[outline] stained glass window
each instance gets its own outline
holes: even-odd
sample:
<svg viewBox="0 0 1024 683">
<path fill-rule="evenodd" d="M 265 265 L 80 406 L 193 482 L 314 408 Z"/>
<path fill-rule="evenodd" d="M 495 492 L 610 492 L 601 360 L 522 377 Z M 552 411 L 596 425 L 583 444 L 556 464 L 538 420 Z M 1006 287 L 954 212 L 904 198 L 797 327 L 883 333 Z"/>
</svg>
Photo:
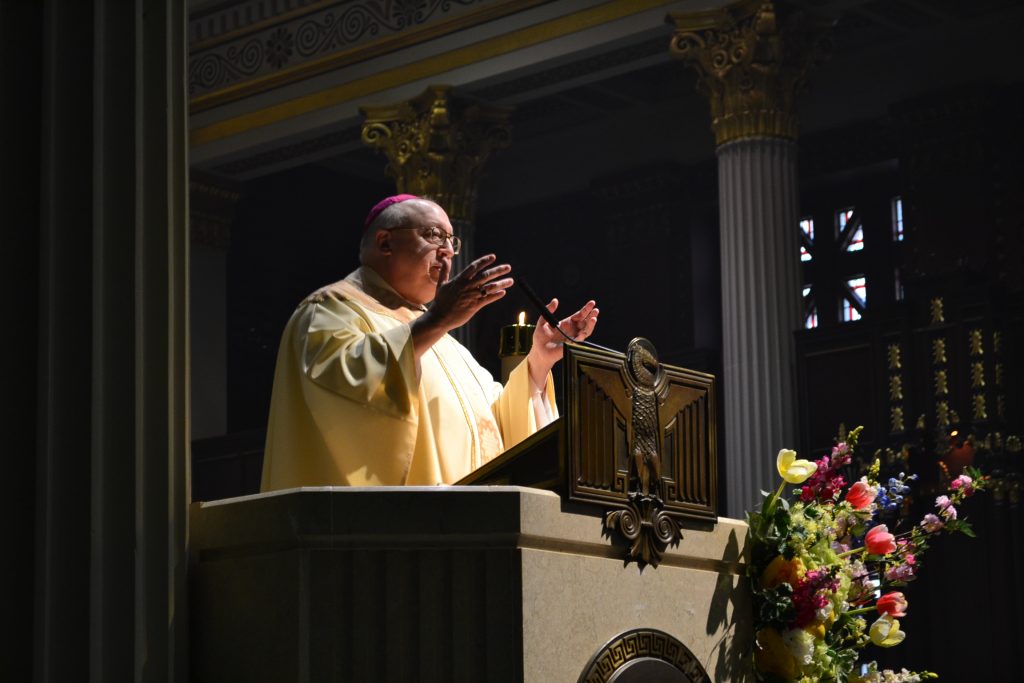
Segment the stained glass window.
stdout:
<svg viewBox="0 0 1024 683">
<path fill-rule="evenodd" d="M 814 222 L 812 217 L 806 217 L 800 220 L 799 224 L 801 232 L 800 260 L 803 262 L 811 261 L 813 257 L 810 250 L 813 246 L 814 236 Z"/>
<path fill-rule="evenodd" d="M 811 295 L 811 287 L 806 285 L 803 289 L 804 311 L 804 325 L 805 329 L 812 329 L 818 326 L 817 308 Z"/>
<path fill-rule="evenodd" d="M 904 237 L 904 226 L 902 201 L 901 197 L 895 197 L 892 201 L 892 214 L 893 236 L 894 241 L 903 241 Z"/>
<path fill-rule="evenodd" d="M 846 252 L 853 252 L 863 250 L 864 244 L 863 228 L 853 206 L 840 210 L 836 212 L 836 216 L 837 234 L 840 238 L 844 246 Z"/>
<path fill-rule="evenodd" d="M 863 276 L 857 276 L 846 281 L 847 292 L 843 294 L 842 301 L 842 321 L 846 322 L 860 320 L 862 317 L 862 312 L 866 305 L 866 278 Z"/>
</svg>

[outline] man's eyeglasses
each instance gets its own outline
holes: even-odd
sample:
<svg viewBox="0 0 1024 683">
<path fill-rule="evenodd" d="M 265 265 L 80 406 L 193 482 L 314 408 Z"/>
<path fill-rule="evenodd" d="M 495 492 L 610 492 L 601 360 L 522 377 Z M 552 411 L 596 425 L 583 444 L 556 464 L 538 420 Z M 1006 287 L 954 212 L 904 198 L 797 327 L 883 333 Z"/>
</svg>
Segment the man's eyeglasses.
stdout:
<svg viewBox="0 0 1024 683">
<path fill-rule="evenodd" d="M 446 240 L 451 240 L 453 254 L 457 254 L 460 252 L 462 241 L 459 237 L 444 231 L 437 227 L 431 227 L 422 230 L 421 235 L 426 241 L 437 246 L 443 246 Z M 407 229 L 418 230 L 422 229 L 417 226 L 403 226 L 389 229 L 392 230 L 405 230 Z"/>
</svg>

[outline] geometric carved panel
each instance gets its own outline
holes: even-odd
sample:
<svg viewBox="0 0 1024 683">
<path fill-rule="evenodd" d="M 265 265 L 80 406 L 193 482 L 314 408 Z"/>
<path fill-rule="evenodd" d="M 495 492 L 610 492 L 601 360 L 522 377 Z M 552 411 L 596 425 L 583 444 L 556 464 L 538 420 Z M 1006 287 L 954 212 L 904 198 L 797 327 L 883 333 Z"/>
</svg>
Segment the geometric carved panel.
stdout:
<svg viewBox="0 0 1024 683">
<path fill-rule="evenodd" d="M 614 637 L 593 656 L 578 680 L 578 683 L 628 683 L 652 680 L 685 683 L 710 683 L 710 679 L 698 660 L 686 646 L 671 635 L 655 629 L 634 629 Z"/>
</svg>

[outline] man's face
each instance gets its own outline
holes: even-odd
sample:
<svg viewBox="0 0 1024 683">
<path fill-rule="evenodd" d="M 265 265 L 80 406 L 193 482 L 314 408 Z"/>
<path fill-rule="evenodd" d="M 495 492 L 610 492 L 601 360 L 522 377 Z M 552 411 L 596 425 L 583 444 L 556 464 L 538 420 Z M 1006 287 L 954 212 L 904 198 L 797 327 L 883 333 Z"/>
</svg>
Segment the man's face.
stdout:
<svg viewBox="0 0 1024 683">
<path fill-rule="evenodd" d="M 434 203 L 422 200 L 409 200 L 409 217 L 404 229 L 390 231 L 391 261 L 389 284 L 400 294 L 412 303 L 426 304 L 434 299 L 442 269 L 442 265 L 446 263 L 450 272 L 453 253 L 451 241 L 446 239 L 441 246 L 429 242 L 425 236 L 431 228 L 437 228 L 447 234 L 453 234 L 453 228 L 445 212 Z"/>
</svg>

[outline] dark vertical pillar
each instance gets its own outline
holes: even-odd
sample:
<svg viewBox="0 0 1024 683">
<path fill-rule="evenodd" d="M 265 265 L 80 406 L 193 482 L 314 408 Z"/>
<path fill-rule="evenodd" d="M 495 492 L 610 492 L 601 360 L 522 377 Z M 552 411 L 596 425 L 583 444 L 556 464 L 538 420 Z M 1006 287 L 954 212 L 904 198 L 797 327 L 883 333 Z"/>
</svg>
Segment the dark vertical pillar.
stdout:
<svg viewBox="0 0 1024 683">
<path fill-rule="evenodd" d="M 34 2 L 0 2 L 0 92 L 5 102 L 0 107 L 0 286 L 4 293 L 0 329 L 0 375 L 3 387 L 0 391 L 0 429 L 3 435 L 3 477 L 5 492 L 0 498 L 0 524 L 7 549 L 0 567 L 0 581 L 6 588 L 0 640 L 0 671 L 7 681 L 31 681 L 33 620 L 35 488 L 37 349 L 39 318 L 39 256 L 40 99 L 42 6 Z"/>
<path fill-rule="evenodd" d="M 0 3 L 3 93 L 17 93 L 13 105 L 2 107 L 4 244 L 0 252 L 7 302 L 5 338 L 17 342 L 18 353 L 4 353 L 4 434 L 17 453 L 5 475 L 4 518 L 18 553 L 14 582 L 4 582 L 14 599 L 4 617 L 19 635 L 3 641 L 3 680 L 66 681 L 184 681 L 187 677 L 185 583 L 188 429 L 187 184 L 184 76 L 184 3 L 168 0 L 53 2 Z"/>
</svg>

